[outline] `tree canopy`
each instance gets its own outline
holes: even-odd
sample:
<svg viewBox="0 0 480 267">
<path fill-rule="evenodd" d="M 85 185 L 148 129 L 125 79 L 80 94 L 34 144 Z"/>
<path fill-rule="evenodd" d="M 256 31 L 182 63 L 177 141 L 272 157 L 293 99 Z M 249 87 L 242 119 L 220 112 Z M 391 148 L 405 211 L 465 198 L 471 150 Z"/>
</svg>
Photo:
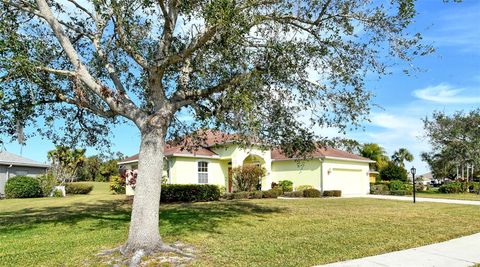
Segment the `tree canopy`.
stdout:
<svg viewBox="0 0 480 267">
<path fill-rule="evenodd" d="M 416 15 L 414 0 L 392 0 L 385 3 L 367 0 L 311 0 L 305 1 L 225 0 L 193 1 L 171 0 L 94 0 L 88 1 L 68 0 L 0 0 L 0 135 L 17 139 L 25 127 L 25 137 L 40 134 L 62 144 L 107 145 L 111 125 L 125 120 L 134 123 L 141 135 L 138 175 L 128 240 L 121 252 L 138 253 L 136 258 L 160 249 L 167 249 L 160 239 L 158 224 L 161 178 L 165 140 L 205 127 L 240 133 L 245 143 L 252 142 L 281 146 L 287 154 L 295 151 L 309 152 L 322 137 L 314 130 L 320 127 L 335 127 L 341 131 L 360 125 L 368 116 L 372 94 L 365 85 L 365 74 L 385 75 L 387 66 L 400 62 L 410 62 L 414 57 L 432 52 L 431 46 L 423 44 L 421 34 L 406 31 Z"/>
<path fill-rule="evenodd" d="M 473 173 L 476 169 L 480 169 L 480 109 L 476 109 L 469 112 L 458 111 L 453 114 L 449 115 L 444 112 L 434 112 L 431 118 L 425 118 L 424 121 L 425 134 L 427 139 L 432 147 L 432 151 L 423 153 L 422 157 L 429 165 L 435 177 L 440 178 L 453 178 L 460 174 L 462 168 L 473 168 Z"/>
<path fill-rule="evenodd" d="M 376 161 L 375 166 L 375 170 L 379 170 L 387 165 L 389 159 L 383 147 L 375 143 L 367 143 L 362 146 L 361 145 L 360 154 L 362 156 L 368 158 L 372 160 Z"/>
<path fill-rule="evenodd" d="M 410 162 L 414 160 L 414 156 L 405 148 L 401 148 L 397 151 L 395 151 L 391 158 L 394 163 L 403 168 L 405 168 L 405 161 Z"/>
</svg>

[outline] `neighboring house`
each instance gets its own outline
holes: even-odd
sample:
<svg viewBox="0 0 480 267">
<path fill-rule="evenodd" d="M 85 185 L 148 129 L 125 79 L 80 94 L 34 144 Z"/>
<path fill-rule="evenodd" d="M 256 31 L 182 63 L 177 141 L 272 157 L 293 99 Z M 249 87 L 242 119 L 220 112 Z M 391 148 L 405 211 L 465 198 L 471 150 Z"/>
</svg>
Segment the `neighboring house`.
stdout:
<svg viewBox="0 0 480 267">
<path fill-rule="evenodd" d="M 45 174 L 49 166 L 50 165 L 45 164 L 26 158 L 4 151 L 0 151 L 0 193 L 2 196 L 5 192 L 4 191 L 5 185 L 8 179 L 15 176 L 35 176 Z"/>
<path fill-rule="evenodd" d="M 433 176 L 431 172 L 427 172 L 429 173 L 422 174 L 418 176 L 419 181 L 421 181 L 424 185 L 428 185 L 432 184 L 434 180 Z"/>
<path fill-rule="evenodd" d="M 320 148 L 315 151 L 308 160 L 300 160 L 286 157 L 279 149 L 263 150 L 254 146 L 250 148 L 242 148 L 234 142 L 236 136 L 215 131 L 206 131 L 206 137 L 200 146 L 192 151 L 185 150 L 182 145 L 166 145 L 164 150 L 165 160 L 163 175 L 170 184 L 213 184 L 224 186 L 228 192 L 234 191 L 231 169 L 244 164 L 257 164 L 266 169 L 267 175 L 261 181 L 262 190 L 270 189 L 272 182 L 278 182 L 282 180 L 289 180 L 293 182 L 294 188 L 300 185 L 310 185 L 319 190 L 342 190 L 342 195 L 363 195 L 369 193 L 369 179 L 370 173 L 369 164 L 375 161 L 351 153 L 331 148 Z M 138 154 L 118 162 L 120 168 L 131 169 L 137 169 L 138 163 Z M 133 194 L 132 189 L 127 186 L 127 194 Z"/>
</svg>

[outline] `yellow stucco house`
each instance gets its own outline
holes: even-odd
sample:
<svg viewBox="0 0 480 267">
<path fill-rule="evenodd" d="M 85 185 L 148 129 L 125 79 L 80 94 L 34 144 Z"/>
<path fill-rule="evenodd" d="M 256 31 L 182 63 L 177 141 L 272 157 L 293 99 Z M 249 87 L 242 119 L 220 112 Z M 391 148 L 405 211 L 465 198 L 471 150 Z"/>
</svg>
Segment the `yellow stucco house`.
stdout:
<svg viewBox="0 0 480 267">
<path fill-rule="evenodd" d="M 370 171 L 369 164 L 372 160 L 347 152 L 331 148 L 320 148 L 315 151 L 308 160 L 300 160 L 286 157 L 279 149 L 263 150 L 255 146 L 248 148 L 243 148 L 234 143 L 235 135 L 227 134 L 216 131 L 207 131 L 202 145 L 192 151 L 185 150 L 181 145 L 166 145 L 165 153 L 164 177 L 172 184 L 214 184 L 225 187 L 229 193 L 233 190 L 231 169 L 244 164 L 258 164 L 266 169 L 267 175 L 261 181 L 262 190 L 270 189 L 272 182 L 278 182 L 282 180 L 291 180 L 295 189 L 299 185 L 310 185 L 321 191 L 328 190 L 341 190 L 343 195 L 364 195 L 369 193 L 369 181 Z M 136 169 L 138 165 L 138 154 L 127 158 L 118 163 L 121 168 Z M 127 194 L 132 195 L 133 190 L 127 186 Z"/>
</svg>

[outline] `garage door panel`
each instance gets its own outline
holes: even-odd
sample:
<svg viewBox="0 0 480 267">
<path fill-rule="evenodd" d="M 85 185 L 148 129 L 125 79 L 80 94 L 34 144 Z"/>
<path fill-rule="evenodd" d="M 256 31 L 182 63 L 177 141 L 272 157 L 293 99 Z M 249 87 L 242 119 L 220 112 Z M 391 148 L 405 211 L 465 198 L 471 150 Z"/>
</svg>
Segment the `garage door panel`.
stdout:
<svg viewBox="0 0 480 267">
<path fill-rule="evenodd" d="M 330 190 L 341 190 L 343 195 L 352 195 L 365 194 L 365 176 L 361 169 L 333 169 L 332 174 L 331 186 L 335 187 Z"/>
</svg>

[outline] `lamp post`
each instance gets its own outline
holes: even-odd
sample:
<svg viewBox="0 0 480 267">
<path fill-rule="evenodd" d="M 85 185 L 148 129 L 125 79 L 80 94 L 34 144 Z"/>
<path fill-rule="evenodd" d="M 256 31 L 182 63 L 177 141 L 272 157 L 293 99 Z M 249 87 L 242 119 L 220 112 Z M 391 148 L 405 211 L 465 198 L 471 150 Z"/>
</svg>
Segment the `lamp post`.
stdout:
<svg viewBox="0 0 480 267">
<path fill-rule="evenodd" d="M 415 177 L 416 171 L 415 167 L 412 167 L 410 171 L 411 171 L 412 176 L 413 190 L 413 203 L 416 203 L 416 194 L 415 181 Z"/>
</svg>

